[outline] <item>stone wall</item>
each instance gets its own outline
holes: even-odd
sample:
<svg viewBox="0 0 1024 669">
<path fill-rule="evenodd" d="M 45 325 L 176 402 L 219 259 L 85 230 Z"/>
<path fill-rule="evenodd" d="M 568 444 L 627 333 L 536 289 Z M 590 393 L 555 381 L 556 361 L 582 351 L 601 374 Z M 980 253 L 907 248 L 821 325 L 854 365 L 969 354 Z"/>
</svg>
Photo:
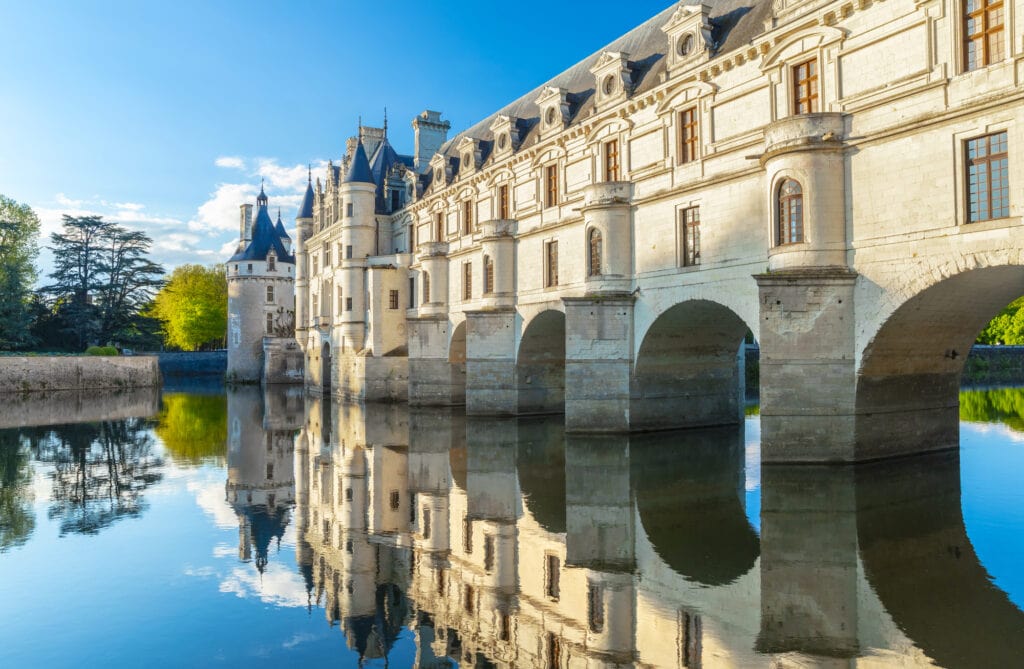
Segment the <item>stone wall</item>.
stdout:
<svg viewBox="0 0 1024 669">
<path fill-rule="evenodd" d="M 227 350 L 207 352 L 164 352 L 158 354 L 160 372 L 165 378 L 169 377 L 224 376 L 227 366 Z"/>
<path fill-rule="evenodd" d="M 997 346 L 977 345 L 972 348 L 961 379 L 961 385 L 1019 384 L 1024 382 L 1024 346 Z"/>
<path fill-rule="evenodd" d="M 263 338 L 264 366 L 261 380 L 264 385 L 295 384 L 302 384 L 304 379 L 304 354 L 297 341 L 293 338 L 271 337 Z"/>
<path fill-rule="evenodd" d="M 76 357 L 12 356 L 0 358 L 0 393 L 40 391 L 112 388 L 139 388 L 156 387 L 162 383 L 157 356 L 105 357 Z"/>
</svg>

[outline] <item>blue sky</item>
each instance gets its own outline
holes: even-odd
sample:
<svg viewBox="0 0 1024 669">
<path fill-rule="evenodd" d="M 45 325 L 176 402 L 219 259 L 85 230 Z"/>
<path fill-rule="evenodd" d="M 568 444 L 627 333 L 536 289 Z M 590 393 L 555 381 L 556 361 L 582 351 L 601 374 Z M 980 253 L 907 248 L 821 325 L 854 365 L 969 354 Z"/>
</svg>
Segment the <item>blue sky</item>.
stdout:
<svg viewBox="0 0 1024 669">
<path fill-rule="evenodd" d="M 96 213 L 147 232 L 156 240 L 155 257 L 166 264 L 223 261 L 237 231 L 237 206 L 254 197 L 261 177 L 266 178 L 272 206 L 281 205 L 289 227 L 305 180 L 305 165 L 339 158 L 361 115 L 367 125 L 378 125 L 387 106 L 393 143 L 401 152 L 412 152 L 411 119 L 426 107 L 442 111 L 456 133 L 547 80 L 671 4 L 665 0 L 622 2 L 557 3 L 525 0 L 516 3 L 334 2 L 63 2 L 0 0 L 0 193 L 32 206 L 43 220 L 45 237 L 59 226 L 61 214 Z M 45 272 L 50 264 L 45 253 L 40 262 Z"/>
</svg>

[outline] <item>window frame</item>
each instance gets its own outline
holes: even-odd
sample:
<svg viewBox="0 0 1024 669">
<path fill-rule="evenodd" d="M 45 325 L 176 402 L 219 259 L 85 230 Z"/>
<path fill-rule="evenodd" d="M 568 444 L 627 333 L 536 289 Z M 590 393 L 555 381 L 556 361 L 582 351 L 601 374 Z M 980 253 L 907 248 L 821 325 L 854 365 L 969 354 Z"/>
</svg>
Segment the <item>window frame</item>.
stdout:
<svg viewBox="0 0 1024 669">
<path fill-rule="evenodd" d="M 1007 60 L 1008 52 L 1006 41 L 1007 29 L 1007 20 L 1012 9 L 1007 7 L 1006 0 L 978 0 L 978 9 L 969 12 L 968 0 L 961 0 L 959 7 L 961 13 L 960 22 L 961 66 L 964 73 L 981 70 Z M 972 68 L 970 46 L 977 42 L 980 47 L 981 53 L 980 62 L 975 62 Z M 990 11 L 999 10 L 1003 21 L 995 28 L 989 26 Z M 999 45 L 1000 53 L 998 58 L 993 59 L 990 53 L 990 38 L 994 38 Z M 973 19 L 981 24 L 981 32 L 969 33 L 968 24 Z"/>
<path fill-rule="evenodd" d="M 445 224 L 445 213 L 442 211 L 437 211 L 434 216 L 434 234 L 436 243 L 444 241 L 446 235 Z"/>
<path fill-rule="evenodd" d="M 678 229 L 680 248 L 679 265 L 686 268 L 695 267 L 700 267 L 701 263 L 700 214 L 700 205 L 679 208 Z M 691 236 L 691 231 L 695 231 L 695 236 Z"/>
<path fill-rule="evenodd" d="M 790 66 L 790 76 L 792 115 L 812 114 L 821 113 L 821 69 L 819 59 L 816 54 L 814 57 L 798 62 Z M 801 68 L 813 68 L 813 72 L 809 72 L 806 78 L 801 78 Z M 802 95 L 802 86 L 807 86 L 807 95 Z M 809 106 L 805 112 L 800 106 L 805 103 Z"/>
<path fill-rule="evenodd" d="M 679 111 L 677 116 L 678 122 L 678 164 L 682 165 L 696 162 L 700 155 L 700 126 L 698 106 L 696 104 Z"/>
<path fill-rule="evenodd" d="M 511 217 L 511 211 L 510 188 L 508 183 L 502 183 L 497 188 L 497 218 L 500 220 L 509 220 Z"/>
<path fill-rule="evenodd" d="M 463 263 L 462 290 L 463 301 L 468 301 L 472 300 L 472 261 L 467 261 Z"/>
<path fill-rule="evenodd" d="M 592 227 L 587 230 L 587 277 L 600 277 L 603 273 L 603 234 L 597 227 Z"/>
<path fill-rule="evenodd" d="M 995 130 L 979 136 L 970 137 L 963 139 L 964 185 L 965 193 L 964 224 L 969 225 L 1007 218 L 1010 216 L 1010 194 L 1012 190 L 1009 183 L 1009 132 L 1006 128 Z M 986 218 L 972 218 L 972 169 L 977 166 L 985 166 L 984 181 L 986 188 L 981 194 L 985 198 Z M 992 164 L 1002 162 L 1001 170 L 1004 176 L 1001 182 L 1005 187 L 1005 195 L 1002 199 L 1002 205 L 996 212 L 993 207 L 993 194 L 997 189 L 993 189 Z M 971 158 L 971 144 L 985 139 L 985 155 L 980 158 Z M 992 153 L 993 140 L 1001 137 L 1002 153 Z"/>
<path fill-rule="evenodd" d="M 399 290 L 393 289 L 389 289 L 389 310 L 395 310 L 399 309 L 400 301 L 400 294 Z"/>
<path fill-rule="evenodd" d="M 545 166 L 544 173 L 544 208 L 551 208 L 559 205 L 559 191 L 560 187 L 559 183 L 558 164 L 555 163 Z"/>
<path fill-rule="evenodd" d="M 806 193 L 802 183 L 792 176 L 782 176 L 775 187 L 773 201 L 775 210 L 776 222 L 775 239 L 778 247 L 804 243 L 806 239 L 806 228 L 804 198 Z M 790 234 L 792 230 L 790 218 L 793 212 L 793 202 L 798 203 L 799 223 L 799 239 L 794 239 Z M 793 183 L 800 189 L 798 193 L 783 194 L 783 190 L 789 181 Z"/>
<path fill-rule="evenodd" d="M 473 233 L 474 229 L 474 218 L 473 211 L 475 204 L 472 198 L 470 198 L 463 201 L 462 206 L 462 235 L 469 235 Z"/>
<path fill-rule="evenodd" d="M 265 321 L 266 335 L 272 335 L 274 330 L 274 314 L 271 312 L 267 312 L 266 315 Z"/>
<path fill-rule="evenodd" d="M 604 141 L 602 150 L 604 161 L 604 170 L 605 182 L 617 182 L 621 180 L 621 159 L 620 142 L 618 138 L 616 138 Z"/>
<path fill-rule="evenodd" d="M 489 255 L 483 255 L 483 262 L 484 273 L 483 280 L 483 295 L 492 295 L 494 292 L 494 259 Z"/>
<path fill-rule="evenodd" d="M 544 242 L 544 275 L 543 279 L 545 288 L 554 288 L 559 286 L 558 257 L 558 239 L 554 239 Z"/>
<path fill-rule="evenodd" d="M 271 284 L 266 286 L 266 304 L 275 304 L 276 294 L 275 286 Z"/>
</svg>

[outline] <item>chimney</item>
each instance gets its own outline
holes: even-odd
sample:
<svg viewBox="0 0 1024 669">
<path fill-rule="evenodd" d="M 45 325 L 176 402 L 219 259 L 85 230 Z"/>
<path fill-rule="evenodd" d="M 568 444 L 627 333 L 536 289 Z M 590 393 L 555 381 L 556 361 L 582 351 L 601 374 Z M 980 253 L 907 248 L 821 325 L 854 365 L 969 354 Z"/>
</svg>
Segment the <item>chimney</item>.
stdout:
<svg viewBox="0 0 1024 669">
<path fill-rule="evenodd" d="M 431 158 L 440 150 L 447 138 L 447 134 L 451 126 L 450 122 L 441 120 L 441 112 L 425 110 L 411 122 L 415 132 L 415 146 L 414 165 L 417 172 L 422 174 L 428 171 Z"/>
<path fill-rule="evenodd" d="M 251 241 L 252 223 L 252 214 L 253 206 L 250 204 L 244 204 L 240 206 L 240 243 L 246 243 Z"/>
</svg>

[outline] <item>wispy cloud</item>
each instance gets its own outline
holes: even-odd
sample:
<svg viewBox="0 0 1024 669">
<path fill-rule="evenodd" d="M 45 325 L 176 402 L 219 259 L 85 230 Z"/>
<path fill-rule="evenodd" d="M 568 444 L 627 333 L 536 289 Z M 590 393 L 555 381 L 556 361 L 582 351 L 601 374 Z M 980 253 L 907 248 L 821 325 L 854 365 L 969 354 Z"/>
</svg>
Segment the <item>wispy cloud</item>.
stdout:
<svg viewBox="0 0 1024 669">
<path fill-rule="evenodd" d="M 245 162 L 242 158 L 234 156 L 224 156 L 216 158 L 215 165 L 219 167 L 232 169 L 243 170 L 245 169 Z"/>
</svg>

